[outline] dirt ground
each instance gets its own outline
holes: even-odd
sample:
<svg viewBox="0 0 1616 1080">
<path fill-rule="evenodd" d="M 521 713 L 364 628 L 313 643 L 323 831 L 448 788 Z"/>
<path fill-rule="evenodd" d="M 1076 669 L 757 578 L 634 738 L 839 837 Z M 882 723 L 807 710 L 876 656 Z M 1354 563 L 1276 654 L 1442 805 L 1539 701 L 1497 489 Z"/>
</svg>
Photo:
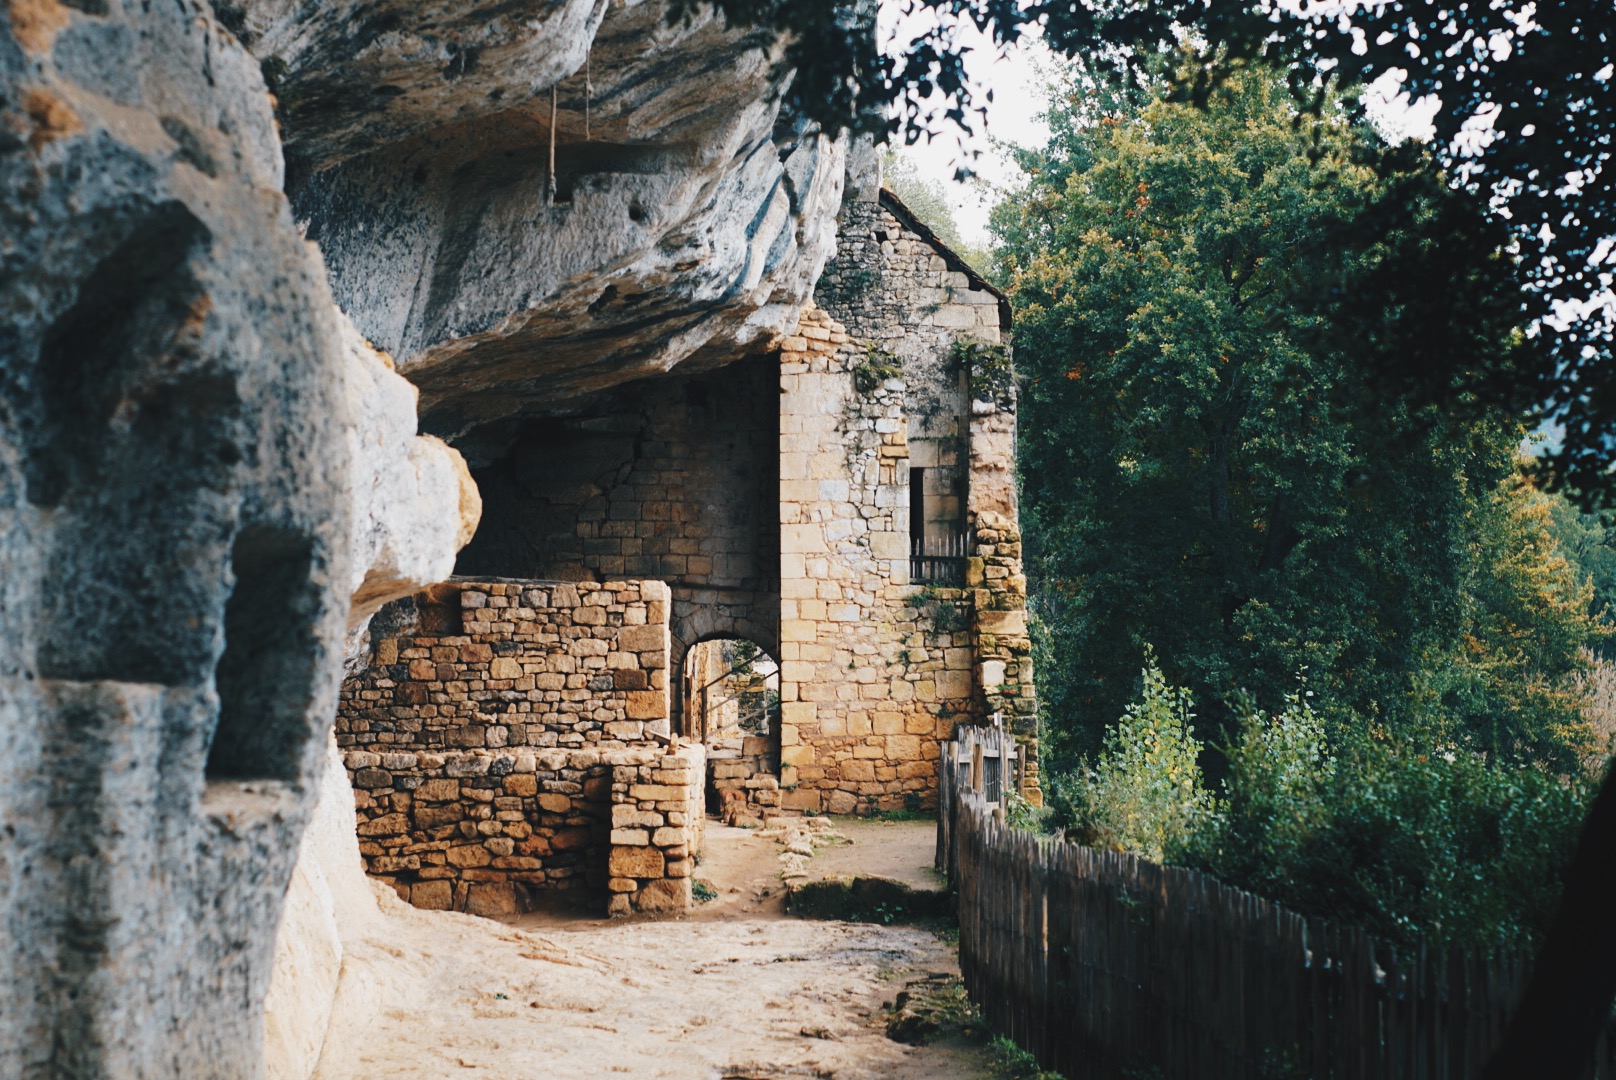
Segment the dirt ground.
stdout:
<svg viewBox="0 0 1616 1080">
<path fill-rule="evenodd" d="M 686 919 L 618 922 L 565 911 L 531 913 L 504 924 L 459 914 L 418 912 L 387 895 L 376 931 L 348 948 L 334 1020 L 317 1076 L 330 1080 L 409 1077 L 590 1078 L 612 1075 L 677 1078 L 978 1078 L 992 1075 L 981 1046 L 962 1038 L 916 1048 L 886 1038 L 887 1005 L 904 989 L 933 986 L 958 971 L 953 945 L 922 928 L 797 920 L 783 914 L 779 843 L 763 835 L 712 824 L 697 875 L 718 894 Z M 918 877 L 929 859 L 932 830 L 928 823 L 837 823 L 850 842 L 831 841 L 810 861 L 816 874 L 901 868 Z"/>
</svg>

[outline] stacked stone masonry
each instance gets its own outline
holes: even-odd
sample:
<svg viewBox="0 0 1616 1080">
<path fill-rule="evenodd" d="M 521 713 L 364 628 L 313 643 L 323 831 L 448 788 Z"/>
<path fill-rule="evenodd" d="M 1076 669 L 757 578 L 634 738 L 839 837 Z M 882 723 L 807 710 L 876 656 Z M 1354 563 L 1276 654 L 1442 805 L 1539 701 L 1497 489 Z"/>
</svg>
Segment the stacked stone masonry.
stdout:
<svg viewBox="0 0 1616 1080">
<path fill-rule="evenodd" d="M 618 889 L 612 910 L 672 910 L 689 900 L 689 884 L 657 885 L 663 876 L 688 878 L 688 861 L 699 848 L 700 784 L 705 762 L 700 747 L 686 747 L 667 758 L 668 588 L 663 582 L 455 582 L 429 589 L 383 613 L 373 633 L 371 664 L 344 683 L 336 732 L 355 791 L 360 847 L 368 872 L 392 882 L 402 896 L 418 906 L 495 915 L 523 910 L 540 889 Z M 646 818 L 660 817 L 644 844 L 618 829 L 616 807 L 626 802 Z M 618 842 L 658 852 L 657 873 L 649 873 L 650 854 L 640 854 L 635 875 L 614 870 Z M 653 782 L 661 799 L 641 800 Z"/>
<path fill-rule="evenodd" d="M 613 766 L 609 869 L 609 914 L 682 912 L 692 904 L 692 871 L 701 848 L 705 821 L 701 787 L 706 755 L 700 745 L 687 745 L 662 754 L 647 751 L 628 757 Z"/>
</svg>

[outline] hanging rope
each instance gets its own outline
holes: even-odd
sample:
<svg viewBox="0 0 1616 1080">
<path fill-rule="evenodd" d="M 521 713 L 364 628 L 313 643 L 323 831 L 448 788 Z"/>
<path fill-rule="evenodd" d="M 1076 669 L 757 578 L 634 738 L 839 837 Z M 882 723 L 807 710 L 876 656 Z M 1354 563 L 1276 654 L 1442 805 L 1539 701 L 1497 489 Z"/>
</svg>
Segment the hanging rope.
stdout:
<svg viewBox="0 0 1616 1080">
<path fill-rule="evenodd" d="M 591 140 L 590 126 L 591 118 L 592 82 L 589 59 L 586 55 L 586 67 L 585 71 L 586 81 L 585 116 L 585 136 L 587 142 Z"/>
<path fill-rule="evenodd" d="M 547 200 L 550 205 L 555 205 L 558 190 L 556 172 L 556 150 L 557 128 L 557 88 L 552 84 L 551 98 L 547 190 Z"/>
</svg>

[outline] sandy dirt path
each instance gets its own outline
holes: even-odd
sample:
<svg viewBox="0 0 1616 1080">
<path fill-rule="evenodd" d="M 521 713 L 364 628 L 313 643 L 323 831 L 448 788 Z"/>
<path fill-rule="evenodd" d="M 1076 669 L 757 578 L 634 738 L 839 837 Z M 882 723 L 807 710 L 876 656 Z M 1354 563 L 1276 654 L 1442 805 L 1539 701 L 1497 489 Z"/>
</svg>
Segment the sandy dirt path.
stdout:
<svg viewBox="0 0 1616 1080">
<path fill-rule="evenodd" d="M 616 923 L 577 915 L 533 913 L 507 925 L 460 914 L 419 912 L 386 895 L 375 931 L 349 946 L 331 1031 L 316 1076 L 329 1080 L 418 1077 L 587 1078 L 615 1075 L 654 1078 L 974 1078 L 986 1075 L 982 1051 L 965 1045 L 908 1047 L 885 1038 L 885 1007 L 907 985 L 957 971 L 954 948 L 926 929 L 794 920 L 779 913 L 778 846 L 761 837 L 715 827 L 698 873 L 720 893 L 689 919 Z"/>
</svg>

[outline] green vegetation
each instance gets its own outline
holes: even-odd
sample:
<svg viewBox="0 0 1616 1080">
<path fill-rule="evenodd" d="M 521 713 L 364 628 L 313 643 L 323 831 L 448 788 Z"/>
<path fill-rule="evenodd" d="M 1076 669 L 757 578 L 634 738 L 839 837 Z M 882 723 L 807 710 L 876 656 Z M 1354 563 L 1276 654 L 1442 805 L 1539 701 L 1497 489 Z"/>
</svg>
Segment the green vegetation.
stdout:
<svg viewBox="0 0 1616 1080">
<path fill-rule="evenodd" d="M 861 396 L 868 396 L 880 387 L 885 380 L 903 378 L 902 361 L 889 351 L 871 342 L 867 348 L 865 358 L 853 368 L 854 387 Z"/>
<path fill-rule="evenodd" d="M 1535 940 L 1551 916 L 1596 775 L 1616 736 L 1616 679 L 1605 664 L 1616 563 L 1608 524 L 1533 486 L 1518 416 L 1478 397 L 1456 414 L 1370 377 L 1386 351 L 1417 338 L 1424 320 L 1479 372 L 1508 368 L 1524 345 L 1521 304 L 1510 258 L 1497 246 L 1468 261 L 1436 259 L 1469 215 L 1432 161 L 1387 147 L 1337 105 L 1298 115 L 1282 79 L 1249 67 L 1228 74 L 1203 109 L 1160 93 L 1142 102 L 1074 82 L 1051 103 L 1051 144 L 1024 156 L 1028 185 L 994 212 L 1002 271 L 1018 313 L 1023 509 L 1041 698 L 1051 756 L 1050 820 L 1085 842 L 1204 870 L 1305 912 L 1349 920 L 1385 936 L 1502 948 Z M 1421 306 L 1429 284 L 1409 279 L 1414 264 L 1442 277 L 1443 309 Z"/>
<path fill-rule="evenodd" d="M 1305 687 L 1292 691 L 1273 715 L 1248 706 L 1233 742 L 1222 750 L 1229 766 L 1221 796 L 1212 798 L 1187 767 L 1205 748 L 1185 729 L 1190 703 L 1187 690 L 1167 686 L 1155 664 L 1147 661 L 1141 697 L 1108 738 L 1106 751 L 1091 770 L 1054 779 L 1051 812 L 1072 839 L 1200 870 L 1299 910 L 1360 925 L 1392 941 L 1455 942 L 1486 949 L 1531 944 L 1552 914 L 1591 789 L 1586 778 L 1558 779 L 1533 766 L 1496 764 L 1428 733 L 1329 722 Z"/>
<path fill-rule="evenodd" d="M 1158 647 L 1171 677 L 1193 690 L 1210 735 L 1232 736 L 1238 690 L 1278 701 L 1296 671 L 1308 669 L 1333 711 L 1395 725 L 1437 714 L 1464 731 L 1479 750 L 1566 767 L 1575 757 L 1581 719 L 1563 689 L 1601 633 L 1583 583 L 1554 548 L 1546 500 L 1519 477 L 1517 423 L 1497 413 L 1461 422 L 1387 394 L 1361 377 L 1364 351 L 1377 348 L 1381 329 L 1339 320 L 1324 299 L 1375 278 L 1390 253 L 1420 240 L 1380 228 L 1383 199 L 1425 199 L 1429 228 L 1445 227 L 1446 190 L 1425 162 L 1393 183 L 1361 161 L 1376 152 L 1373 134 L 1335 119 L 1297 118 L 1280 81 L 1251 71 L 1234 78 L 1206 110 L 1163 100 L 1103 112 L 1081 93 L 1054 102 L 1051 146 L 1028 156 L 1029 186 L 994 215 L 1018 316 L 1017 356 L 1023 375 L 1021 451 L 1029 566 L 1044 631 L 1040 694 L 1051 710 L 1054 748 L 1069 761 L 1098 750 L 1103 728 L 1132 696 L 1135 664 L 1146 641 Z M 1468 306 L 1511 314 L 1507 280 L 1484 269 L 1451 278 Z M 1506 363 L 1520 336 L 1498 318 L 1469 328 L 1477 363 Z"/>
</svg>

